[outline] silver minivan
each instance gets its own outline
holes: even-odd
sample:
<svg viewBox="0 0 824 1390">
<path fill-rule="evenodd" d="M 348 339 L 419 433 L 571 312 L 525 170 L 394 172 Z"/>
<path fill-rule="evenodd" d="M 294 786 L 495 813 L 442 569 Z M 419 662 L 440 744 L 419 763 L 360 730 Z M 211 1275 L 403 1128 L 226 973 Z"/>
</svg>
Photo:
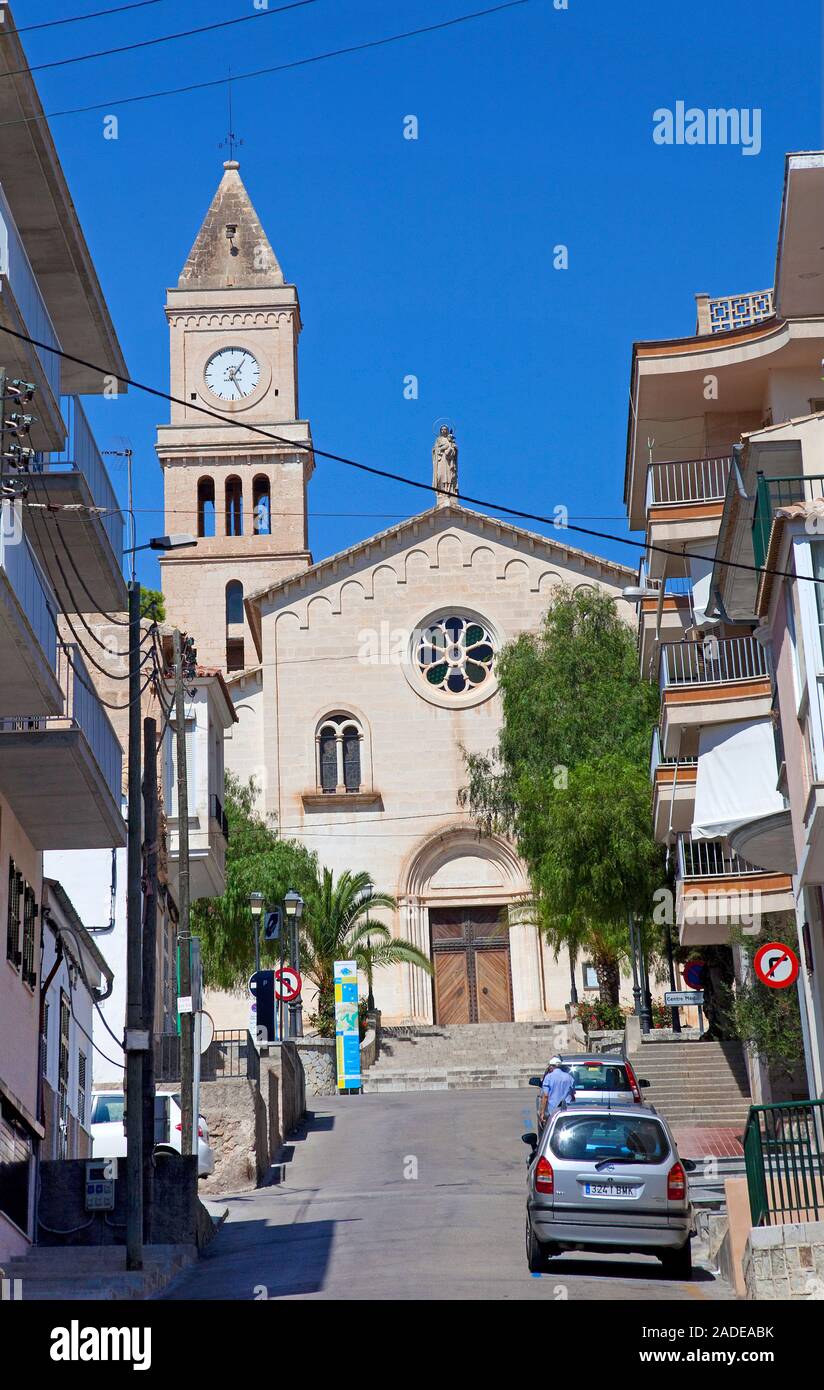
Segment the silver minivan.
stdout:
<svg viewBox="0 0 824 1390">
<path fill-rule="evenodd" d="M 548 1258 L 569 1250 L 638 1252 L 659 1257 L 669 1278 L 690 1279 L 693 1212 L 689 1197 L 687 1173 L 695 1168 L 694 1163 L 679 1158 L 673 1135 L 662 1116 L 650 1108 L 636 1105 L 607 1106 L 578 1103 L 552 1113 L 540 1138 L 533 1132 L 522 1137 L 529 1146 L 526 1228 L 526 1251 L 529 1268 L 533 1273 L 546 1271 Z"/>
</svg>

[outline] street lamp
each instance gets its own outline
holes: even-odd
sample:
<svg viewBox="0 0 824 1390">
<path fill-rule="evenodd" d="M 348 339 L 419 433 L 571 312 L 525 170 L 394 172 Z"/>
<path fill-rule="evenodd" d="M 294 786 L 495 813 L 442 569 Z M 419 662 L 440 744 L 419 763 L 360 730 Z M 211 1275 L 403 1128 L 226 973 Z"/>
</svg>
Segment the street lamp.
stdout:
<svg viewBox="0 0 824 1390">
<path fill-rule="evenodd" d="M 290 957 L 293 968 L 299 973 L 300 967 L 299 943 L 300 927 L 305 900 L 294 890 L 289 890 L 284 897 L 284 909 L 290 928 Z M 302 1000 L 300 996 L 295 1000 L 289 1002 L 289 1038 L 303 1037 Z"/>
<path fill-rule="evenodd" d="M 265 903 L 264 895 L 260 892 L 250 892 L 249 903 L 253 926 L 255 950 L 255 971 L 260 972 L 260 925 Z"/>
</svg>

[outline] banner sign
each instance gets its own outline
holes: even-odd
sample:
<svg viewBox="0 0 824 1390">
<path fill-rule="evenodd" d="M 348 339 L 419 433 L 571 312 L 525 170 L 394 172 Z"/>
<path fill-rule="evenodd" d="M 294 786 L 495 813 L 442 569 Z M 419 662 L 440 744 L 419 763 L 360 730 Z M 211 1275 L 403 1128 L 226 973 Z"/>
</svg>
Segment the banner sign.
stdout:
<svg viewBox="0 0 824 1390">
<path fill-rule="evenodd" d="M 335 961 L 334 967 L 335 1024 L 337 1072 L 337 1085 L 339 1090 L 361 1089 L 357 967 L 355 961 Z"/>
</svg>

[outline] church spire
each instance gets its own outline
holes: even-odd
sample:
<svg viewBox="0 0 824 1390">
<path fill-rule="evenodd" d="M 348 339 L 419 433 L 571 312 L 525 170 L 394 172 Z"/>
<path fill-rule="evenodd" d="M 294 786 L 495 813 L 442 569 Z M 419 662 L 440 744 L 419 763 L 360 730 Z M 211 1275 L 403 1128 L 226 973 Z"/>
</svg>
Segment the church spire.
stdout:
<svg viewBox="0 0 824 1390">
<path fill-rule="evenodd" d="M 283 273 L 239 174 L 239 162 L 231 159 L 224 162 L 223 176 L 178 280 L 178 289 L 186 290 L 276 287 L 285 285 Z"/>
</svg>

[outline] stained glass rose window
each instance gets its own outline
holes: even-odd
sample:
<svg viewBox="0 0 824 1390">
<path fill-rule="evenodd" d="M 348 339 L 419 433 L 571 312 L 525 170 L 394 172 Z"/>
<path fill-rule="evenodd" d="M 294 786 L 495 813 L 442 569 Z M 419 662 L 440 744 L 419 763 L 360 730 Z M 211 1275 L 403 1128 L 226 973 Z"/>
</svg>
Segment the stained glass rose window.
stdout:
<svg viewBox="0 0 824 1390">
<path fill-rule="evenodd" d="M 416 644 L 416 658 L 420 674 L 429 685 L 448 694 L 459 695 L 476 689 L 490 678 L 495 651 L 493 638 L 488 628 L 479 619 L 454 615 L 448 615 L 433 620 L 424 628 Z"/>
</svg>

